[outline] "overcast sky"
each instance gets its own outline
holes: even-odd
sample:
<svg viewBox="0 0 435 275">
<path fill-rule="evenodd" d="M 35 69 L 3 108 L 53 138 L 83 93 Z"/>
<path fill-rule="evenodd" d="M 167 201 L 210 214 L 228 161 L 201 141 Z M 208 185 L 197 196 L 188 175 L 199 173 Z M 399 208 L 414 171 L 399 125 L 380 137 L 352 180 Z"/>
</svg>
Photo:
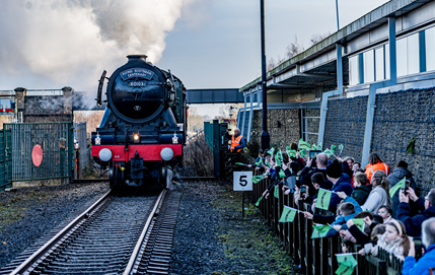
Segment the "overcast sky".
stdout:
<svg viewBox="0 0 435 275">
<path fill-rule="evenodd" d="M 94 99 L 98 78 L 104 68 L 110 73 L 126 61 L 124 56 L 131 51 L 141 51 L 154 53 L 150 60 L 158 60 L 155 64 L 163 69 L 169 69 L 182 80 L 187 88 L 239 88 L 260 75 L 260 21 L 259 0 L 154 0 L 96 1 L 85 0 L 78 2 L 70 0 L 66 1 L 48 0 L 42 2 L 34 0 L 25 1 L 1 0 L 0 5 L 0 34 L 2 41 L 0 48 L 0 90 L 10 90 L 20 86 L 30 89 L 72 87 L 78 91 L 88 91 Z M 287 46 L 297 38 L 298 42 L 308 49 L 312 35 L 336 32 L 335 0 L 266 0 L 266 49 L 267 59 L 284 55 Z M 340 26 L 344 26 L 386 2 L 385 0 L 339 0 Z M 201 114 L 217 114 L 218 105 L 197 106 Z"/>
</svg>

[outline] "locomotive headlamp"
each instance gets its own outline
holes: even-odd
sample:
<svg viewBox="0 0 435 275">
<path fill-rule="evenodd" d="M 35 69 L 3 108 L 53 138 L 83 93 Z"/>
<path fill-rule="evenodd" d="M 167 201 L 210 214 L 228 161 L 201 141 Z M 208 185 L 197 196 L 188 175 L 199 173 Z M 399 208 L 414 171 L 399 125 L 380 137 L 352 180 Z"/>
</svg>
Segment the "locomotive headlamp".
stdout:
<svg viewBox="0 0 435 275">
<path fill-rule="evenodd" d="M 110 149 L 106 148 L 102 148 L 104 149 L 101 149 L 99 153 L 99 157 L 101 161 L 106 162 L 110 161 L 112 157 L 112 153 Z"/>
<path fill-rule="evenodd" d="M 95 139 L 95 144 L 97 145 L 101 145 L 101 139 L 99 134 L 97 132 L 97 135 Z"/>
<path fill-rule="evenodd" d="M 139 134 L 134 134 L 133 139 L 134 139 L 134 143 L 139 143 L 140 142 L 140 138 Z"/>
<path fill-rule="evenodd" d="M 165 148 L 161 150 L 160 154 L 161 158 L 165 161 L 169 161 L 173 158 L 174 154 L 173 150 L 170 148 Z"/>
</svg>

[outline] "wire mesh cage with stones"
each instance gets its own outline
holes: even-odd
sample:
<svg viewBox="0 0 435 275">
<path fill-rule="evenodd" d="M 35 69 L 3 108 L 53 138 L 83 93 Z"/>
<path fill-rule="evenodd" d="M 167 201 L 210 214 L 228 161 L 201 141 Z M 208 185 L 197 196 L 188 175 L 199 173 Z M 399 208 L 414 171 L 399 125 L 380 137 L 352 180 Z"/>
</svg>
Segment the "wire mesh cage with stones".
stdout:
<svg viewBox="0 0 435 275">
<path fill-rule="evenodd" d="M 362 151 L 364 140 L 365 125 L 367 110 L 367 106 L 368 96 L 363 96 L 347 99 L 340 99 L 330 100 L 328 103 L 328 110 L 326 120 L 324 139 L 323 149 L 331 148 L 331 145 L 335 145 L 344 144 L 344 149 L 340 156 L 351 156 L 357 161 L 361 161 L 362 157 Z"/>
</svg>

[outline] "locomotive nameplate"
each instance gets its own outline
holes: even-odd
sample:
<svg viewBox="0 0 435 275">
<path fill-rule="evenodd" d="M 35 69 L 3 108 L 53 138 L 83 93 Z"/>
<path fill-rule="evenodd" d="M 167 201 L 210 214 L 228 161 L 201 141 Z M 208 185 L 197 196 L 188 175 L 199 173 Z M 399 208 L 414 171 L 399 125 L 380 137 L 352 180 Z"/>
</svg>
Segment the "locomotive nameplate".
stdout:
<svg viewBox="0 0 435 275">
<path fill-rule="evenodd" d="M 154 72 L 153 72 L 150 70 L 142 68 L 133 68 L 125 70 L 119 74 L 124 81 L 140 79 L 150 80 L 153 78 Z"/>
</svg>

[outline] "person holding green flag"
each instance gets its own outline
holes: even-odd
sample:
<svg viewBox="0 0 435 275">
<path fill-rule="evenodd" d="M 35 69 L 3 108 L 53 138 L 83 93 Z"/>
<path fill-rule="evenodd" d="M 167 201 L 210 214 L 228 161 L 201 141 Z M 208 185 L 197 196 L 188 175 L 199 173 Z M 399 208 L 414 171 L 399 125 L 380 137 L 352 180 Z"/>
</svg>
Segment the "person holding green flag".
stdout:
<svg viewBox="0 0 435 275">
<path fill-rule="evenodd" d="M 265 169 L 267 168 L 264 162 L 265 162 L 264 153 L 262 149 L 260 149 L 257 157 L 255 161 L 255 165 L 252 167 L 255 167 L 256 170 Z"/>
</svg>

